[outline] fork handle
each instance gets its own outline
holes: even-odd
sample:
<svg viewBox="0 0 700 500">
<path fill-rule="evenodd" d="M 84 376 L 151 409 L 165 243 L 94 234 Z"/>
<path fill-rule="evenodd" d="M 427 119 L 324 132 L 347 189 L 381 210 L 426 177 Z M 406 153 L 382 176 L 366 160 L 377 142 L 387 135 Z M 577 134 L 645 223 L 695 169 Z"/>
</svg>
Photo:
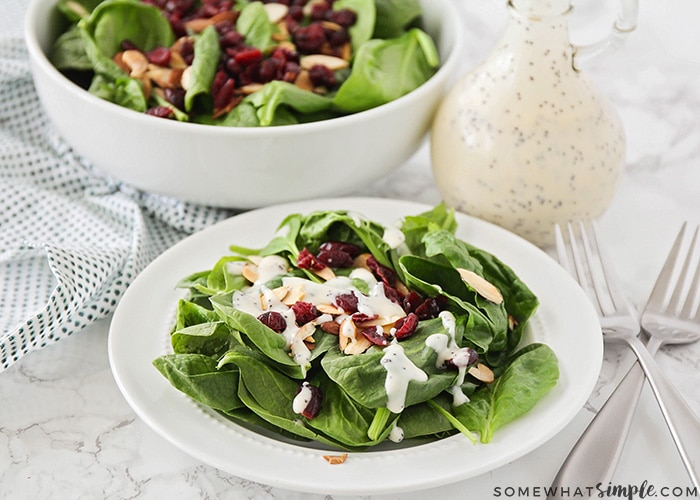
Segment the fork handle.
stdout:
<svg viewBox="0 0 700 500">
<path fill-rule="evenodd" d="M 639 364 L 635 362 L 626 375 L 598 412 L 574 446 L 561 467 L 551 485 L 551 493 L 546 497 L 551 500 L 563 498 L 562 488 L 574 489 L 581 488 L 584 492 L 587 487 L 607 484 L 611 480 L 627 438 L 645 379 L 645 375 Z"/>
<path fill-rule="evenodd" d="M 628 337 L 623 338 L 635 353 L 655 396 L 692 482 L 696 488 L 700 488 L 700 420 L 667 377 L 661 370 L 638 337 Z"/>
<path fill-rule="evenodd" d="M 634 363 L 625 376 L 608 398 L 573 447 L 557 474 L 552 484 L 551 494 L 546 498 L 552 500 L 561 498 L 561 488 L 574 486 L 583 488 L 600 484 L 607 484 L 612 478 L 628 436 L 646 376 L 638 363 Z M 663 343 L 653 336 L 646 345 L 647 350 L 653 357 Z"/>
</svg>

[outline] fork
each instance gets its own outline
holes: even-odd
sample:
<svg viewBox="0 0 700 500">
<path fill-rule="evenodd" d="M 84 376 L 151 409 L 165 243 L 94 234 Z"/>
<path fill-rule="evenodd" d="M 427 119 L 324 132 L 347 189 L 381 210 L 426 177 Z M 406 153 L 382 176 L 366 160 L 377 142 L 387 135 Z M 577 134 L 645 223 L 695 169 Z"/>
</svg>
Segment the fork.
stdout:
<svg viewBox="0 0 700 500">
<path fill-rule="evenodd" d="M 631 347 L 639 359 L 598 413 L 572 450 L 554 480 L 552 486 L 570 486 L 577 481 L 581 487 L 607 483 L 611 478 L 621 453 L 629 429 L 646 373 L 658 402 L 689 474 L 696 488 L 698 460 L 690 455 L 700 449 L 700 422 L 653 360 L 652 356 L 664 342 L 691 342 L 699 338 L 697 334 L 674 335 L 666 328 L 660 337 L 651 326 L 665 323 L 666 312 L 664 299 L 671 289 L 671 275 L 676 265 L 685 229 L 684 225 L 660 274 L 644 313 L 652 337 L 646 349 L 638 338 L 640 325 L 616 283 L 614 275 L 598 244 L 597 230 L 594 222 L 592 237 L 588 238 L 584 224 L 579 224 L 582 242 L 577 244 L 573 226 L 568 225 L 569 245 L 565 242 L 560 227 L 555 228 L 558 256 L 561 264 L 577 279 L 597 307 L 605 340 L 625 342 Z M 679 283 L 667 308 L 672 308 L 684 318 L 692 318 L 691 310 L 700 289 L 699 271 L 695 272 L 685 305 L 681 304 L 683 283 Z M 681 275 L 687 275 L 697 236 L 697 232 L 689 251 Z M 680 326 L 697 330 L 700 325 L 689 321 Z M 571 249 L 574 265 L 570 265 L 567 248 Z M 600 268 L 597 274 L 592 267 L 597 263 Z M 552 492 L 558 492 L 560 488 L 553 488 Z M 555 494 L 547 498 L 557 498 Z"/>
</svg>

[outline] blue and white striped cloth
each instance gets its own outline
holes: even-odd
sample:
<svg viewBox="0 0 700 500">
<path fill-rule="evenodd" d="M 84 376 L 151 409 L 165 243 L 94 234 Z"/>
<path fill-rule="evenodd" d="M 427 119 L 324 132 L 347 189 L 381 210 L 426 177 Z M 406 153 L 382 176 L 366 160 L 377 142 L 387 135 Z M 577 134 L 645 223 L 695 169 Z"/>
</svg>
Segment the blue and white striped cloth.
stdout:
<svg viewBox="0 0 700 500">
<path fill-rule="evenodd" d="M 51 344 L 110 314 L 132 279 L 157 255 L 187 235 L 232 215 L 230 211 L 194 205 L 137 190 L 101 175 L 80 159 L 56 133 L 42 110 L 33 86 L 22 30 L 27 0 L 6 0 L 0 20 L 0 372 L 28 353 Z"/>
</svg>

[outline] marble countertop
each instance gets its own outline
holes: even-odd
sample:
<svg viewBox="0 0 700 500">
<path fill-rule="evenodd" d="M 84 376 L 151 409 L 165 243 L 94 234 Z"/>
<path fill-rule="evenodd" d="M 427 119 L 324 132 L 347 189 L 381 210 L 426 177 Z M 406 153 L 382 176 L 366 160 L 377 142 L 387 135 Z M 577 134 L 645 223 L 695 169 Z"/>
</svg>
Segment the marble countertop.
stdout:
<svg viewBox="0 0 700 500">
<path fill-rule="evenodd" d="M 14 499 L 103 498 L 192 498 L 315 499 L 340 497 L 293 492 L 247 481 L 198 462 L 158 436 L 131 409 L 116 386 L 107 357 L 108 318 L 67 339 L 25 357 L 0 375 L 0 498 Z M 628 143 L 627 168 L 613 203 L 600 220 L 602 233 L 631 302 L 641 310 L 674 236 L 684 220 L 700 224 L 700 54 L 700 33 L 696 27 L 700 6 L 690 0 L 671 2 L 642 2 L 639 27 L 623 48 L 586 70 L 618 109 L 625 125 Z M 457 483 L 418 492 L 367 497 L 375 499 L 468 498 L 545 498 L 542 488 L 549 485 L 572 445 L 630 365 L 633 357 L 624 347 L 606 346 L 604 362 L 597 386 L 586 405 L 563 431 L 528 455 L 488 473 Z M 668 498 L 685 498 L 689 481 L 650 391 L 645 388 L 629 439 L 612 484 L 618 485 L 652 484 Z M 435 203 L 440 199 L 432 181 L 427 143 L 403 167 L 360 194 Z M 483 58 L 499 36 L 507 17 L 503 2 L 491 0 L 460 0 L 467 37 L 465 69 Z M 700 415 L 700 344 L 664 347 L 656 359 L 694 409 Z M 572 36 L 593 39 L 608 29 L 615 12 L 613 2 L 579 1 L 572 17 Z"/>
</svg>

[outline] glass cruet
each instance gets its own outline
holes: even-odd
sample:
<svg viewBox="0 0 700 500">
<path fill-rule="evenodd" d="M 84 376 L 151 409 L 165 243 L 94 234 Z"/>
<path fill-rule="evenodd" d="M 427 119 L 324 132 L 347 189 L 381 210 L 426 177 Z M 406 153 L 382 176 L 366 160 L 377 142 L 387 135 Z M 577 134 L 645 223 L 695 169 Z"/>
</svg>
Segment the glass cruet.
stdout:
<svg viewBox="0 0 700 500">
<path fill-rule="evenodd" d="M 581 69 L 585 61 L 621 44 L 629 33 L 635 29 L 638 9 L 637 0 L 621 0 L 619 16 L 607 38 L 588 46 L 575 46 L 569 41 L 568 16 L 572 9 L 571 0 L 512 0 L 509 4 L 510 18 L 500 41 L 484 62 L 461 78 L 445 97 L 436 114 L 430 136 L 431 161 L 436 185 L 446 205 L 502 226 L 541 246 L 551 245 L 553 238 L 553 225 L 571 220 L 588 220 L 600 216 L 611 202 L 624 167 L 625 155 L 625 135 L 620 117 Z"/>
</svg>

